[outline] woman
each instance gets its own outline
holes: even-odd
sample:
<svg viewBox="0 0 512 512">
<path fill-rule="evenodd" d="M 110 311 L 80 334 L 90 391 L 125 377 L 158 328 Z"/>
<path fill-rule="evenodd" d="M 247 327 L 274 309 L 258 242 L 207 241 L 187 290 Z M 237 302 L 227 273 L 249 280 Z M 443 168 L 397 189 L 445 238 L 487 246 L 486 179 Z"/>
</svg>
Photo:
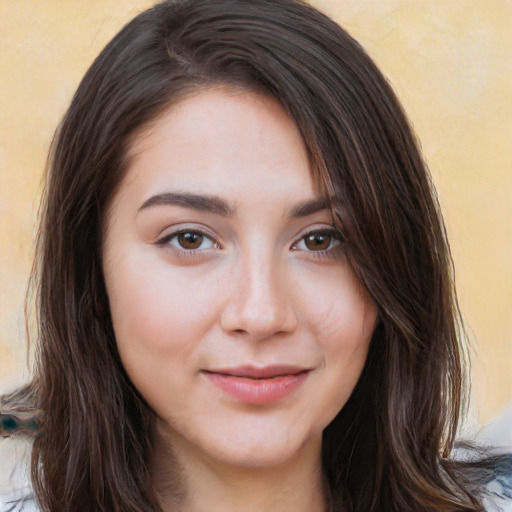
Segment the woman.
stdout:
<svg viewBox="0 0 512 512">
<path fill-rule="evenodd" d="M 37 407 L 40 411 L 32 452 L 33 495 L 41 510 L 168 511 L 292 510 L 299 511 L 481 511 L 488 483 L 510 459 L 456 462 L 450 458 L 461 405 L 462 367 L 458 336 L 458 313 L 452 284 L 449 252 L 432 185 L 408 123 L 388 83 L 358 44 L 333 22 L 309 6 L 290 0 L 192 0 L 163 2 L 134 19 L 107 46 L 84 77 L 52 145 L 38 246 L 39 354 L 36 374 L 31 386 L 4 400 L 4 412 Z"/>
</svg>

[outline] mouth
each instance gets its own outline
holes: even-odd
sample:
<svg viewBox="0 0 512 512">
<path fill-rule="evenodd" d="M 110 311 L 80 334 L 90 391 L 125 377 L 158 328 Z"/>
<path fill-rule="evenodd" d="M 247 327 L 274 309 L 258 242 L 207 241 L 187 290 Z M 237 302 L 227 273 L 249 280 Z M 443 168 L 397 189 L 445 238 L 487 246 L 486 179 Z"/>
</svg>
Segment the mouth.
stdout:
<svg viewBox="0 0 512 512">
<path fill-rule="evenodd" d="M 221 375 L 244 378 L 257 380 L 270 379 L 292 375 L 296 375 L 308 371 L 307 369 L 295 366 L 285 365 L 273 365 L 264 367 L 260 367 L 245 365 L 244 366 L 222 369 L 207 370 L 207 373 L 213 373 Z"/>
<path fill-rule="evenodd" d="M 267 404 L 281 400 L 287 397 L 299 388 L 307 378 L 311 371 L 310 369 L 285 365 L 274 365 L 265 367 L 243 366 L 201 371 L 205 378 L 225 395 L 239 402 L 256 405 Z"/>
</svg>

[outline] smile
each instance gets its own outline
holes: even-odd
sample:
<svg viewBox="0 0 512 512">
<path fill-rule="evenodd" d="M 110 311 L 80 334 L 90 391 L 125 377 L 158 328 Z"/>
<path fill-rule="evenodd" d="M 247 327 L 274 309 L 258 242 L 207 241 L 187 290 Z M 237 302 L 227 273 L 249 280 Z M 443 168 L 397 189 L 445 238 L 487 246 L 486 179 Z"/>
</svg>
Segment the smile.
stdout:
<svg viewBox="0 0 512 512">
<path fill-rule="evenodd" d="M 297 389 L 304 381 L 310 373 L 309 369 L 287 366 L 272 366 L 261 368 L 245 366 L 234 368 L 202 371 L 202 374 L 215 386 L 235 400 L 248 404 L 258 405 L 271 403 L 284 398 Z"/>
</svg>

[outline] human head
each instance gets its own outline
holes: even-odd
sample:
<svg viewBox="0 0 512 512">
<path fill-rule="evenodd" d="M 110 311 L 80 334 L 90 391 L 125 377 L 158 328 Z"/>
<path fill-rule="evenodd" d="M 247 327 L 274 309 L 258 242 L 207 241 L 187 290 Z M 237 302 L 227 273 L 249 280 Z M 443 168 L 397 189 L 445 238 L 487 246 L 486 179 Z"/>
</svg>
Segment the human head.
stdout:
<svg viewBox="0 0 512 512">
<path fill-rule="evenodd" d="M 173 104 L 197 90 L 217 86 L 257 92 L 275 98 L 296 123 L 304 139 L 318 187 L 330 203 L 333 219 L 347 242 L 349 259 L 358 280 L 378 307 L 380 322 L 373 339 L 368 365 L 351 400 L 326 432 L 324 465 L 332 488 L 342 479 L 337 459 L 344 460 L 364 430 L 375 467 L 367 482 L 381 480 L 384 466 L 391 465 L 399 475 L 407 465 L 417 468 L 447 447 L 455 424 L 460 374 L 449 273 L 449 260 L 442 227 L 429 179 L 408 123 L 388 83 L 356 41 L 333 22 L 306 4 L 288 0 L 192 0 L 161 3 L 130 22 L 102 52 L 83 79 L 53 143 L 39 247 L 40 267 L 39 303 L 41 352 L 38 380 L 43 410 L 62 410 L 70 419 L 69 427 L 58 425 L 56 416 L 46 415 L 40 447 L 57 435 L 69 440 L 69 481 L 85 480 L 83 460 L 96 463 L 94 478 L 105 481 L 106 467 L 98 471 L 98 460 L 124 460 L 126 469 L 116 469 L 124 482 L 141 472 L 150 442 L 139 434 L 148 430 L 150 412 L 126 377 L 117 354 L 103 280 L 100 257 L 105 211 L 125 171 L 130 144 L 139 132 Z M 357 469 L 346 468 L 348 486 Z M 106 434 L 100 439 L 93 439 L 99 430 Z M 121 426 L 112 424 L 122 416 Z"/>
</svg>

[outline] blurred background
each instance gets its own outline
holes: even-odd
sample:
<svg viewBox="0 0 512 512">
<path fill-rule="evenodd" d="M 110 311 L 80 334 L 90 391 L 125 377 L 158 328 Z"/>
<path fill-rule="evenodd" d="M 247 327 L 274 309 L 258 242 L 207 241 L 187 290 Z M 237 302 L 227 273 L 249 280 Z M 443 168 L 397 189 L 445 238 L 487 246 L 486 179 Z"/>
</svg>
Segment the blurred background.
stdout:
<svg viewBox="0 0 512 512">
<path fill-rule="evenodd" d="M 472 358 L 472 401 L 467 428 L 473 429 L 492 420 L 512 398 L 512 30 L 512 0 L 310 0 L 313 4 L 335 19 L 364 46 L 389 79 L 403 103 L 417 133 L 438 190 L 455 261 L 457 286 L 463 315 L 469 329 Z M 85 71 L 102 48 L 126 21 L 155 2 L 144 0 L 0 0 L 0 393 L 12 389 L 29 378 L 23 311 L 24 296 L 31 265 L 43 168 L 52 135 Z"/>
</svg>

